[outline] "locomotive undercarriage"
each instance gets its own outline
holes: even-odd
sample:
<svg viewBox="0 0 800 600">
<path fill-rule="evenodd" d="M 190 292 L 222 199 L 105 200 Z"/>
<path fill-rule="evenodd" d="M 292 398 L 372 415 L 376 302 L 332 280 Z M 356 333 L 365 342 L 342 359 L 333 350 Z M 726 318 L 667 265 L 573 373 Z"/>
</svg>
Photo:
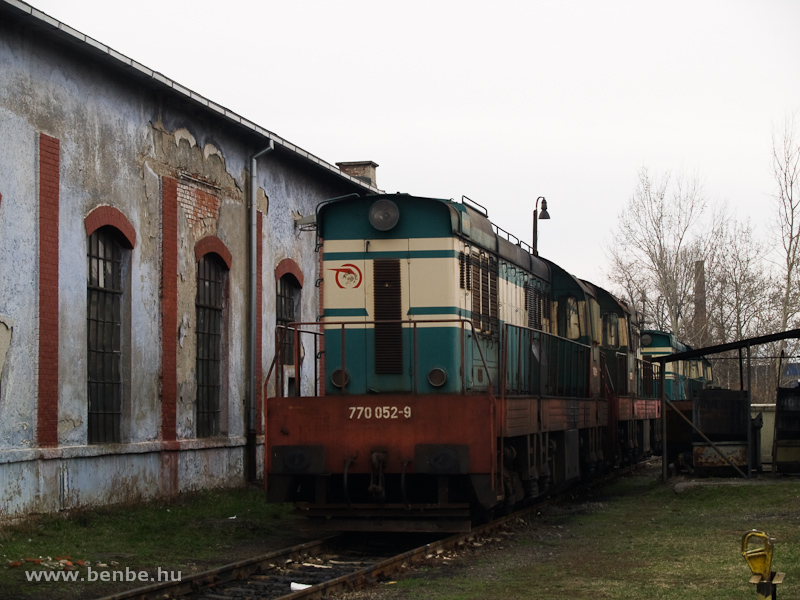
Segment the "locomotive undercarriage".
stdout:
<svg viewBox="0 0 800 600">
<path fill-rule="evenodd" d="M 287 476 L 283 486 L 275 479 L 272 484 L 283 487 L 283 491 L 273 489 L 274 494 L 287 493 L 286 497 L 295 503 L 296 514 L 309 518 L 307 524 L 309 528 L 330 530 L 403 531 L 415 532 L 433 531 L 450 532 L 469 531 L 474 517 L 474 507 L 477 503 L 475 487 L 482 487 L 481 475 L 445 475 L 386 473 L 380 478 L 382 490 L 377 489 L 375 474 L 340 474 Z"/>
<path fill-rule="evenodd" d="M 345 473 L 317 475 L 287 475 L 271 478 L 270 496 L 294 502 L 299 515 L 306 517 L 308 528 L 332 530 L 407 531 L 438 531 L 445 532 L 468 531 L 473 523 L 487 520 L 497 511 L 508 511 L 517 505 L 526 504 L 558 492 L 579 480 L 588 480 L 603 473 L 609 465 L 603 448 L 607 440 L 606 427 L 595 427 L 562 431 L 545 432 L 498 440 L 498 466 L 496 474 L 429 474 L 388 472 L 380 450 L 373 451 L 371 458 L 372 473 Z M 651 426 L 649 421 L 620 423 L 626 435 L 620 437 L 621 445 L 631 447 L 628 457 L 632 460 L 647 447 Z"/>
<path fill-rule="evenodd" d="M 546 432 L 505 439 L 503 451 L 504 460 L 503 472 L 506 494 L 505 503 L 530 501 L 550 494 L 577 480 L 587 480 L 604 472 L 606 465 L 603 447 L 605 436 L 603 427 L 575 430 Z"/>
<path fill-rule="evenodd" d="M 660 452 L 660 444 L 661 438 L 660 423 L 659 419 L 646 419 L 644 420 L 631 420 L 618 423 L 617 431 L 618 443 L 618 461 L 620 465 L 629 465 L 640 461 L 647 457 Z"/>
</svg>

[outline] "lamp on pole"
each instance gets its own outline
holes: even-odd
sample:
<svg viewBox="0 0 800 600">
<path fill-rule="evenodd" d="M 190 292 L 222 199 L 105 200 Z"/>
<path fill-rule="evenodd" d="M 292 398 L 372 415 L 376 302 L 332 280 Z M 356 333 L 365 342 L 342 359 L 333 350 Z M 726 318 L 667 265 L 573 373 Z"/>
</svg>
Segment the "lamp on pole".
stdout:
<svg viewBox="0 0 800 600">
<path fill-rule="evenodd" d="M 550 219 L 550 215 L 547 211 L 547 204 L 546 200 L 542 195 L 536 199 L 535 209 L 533 215 L 533 240 L 532 247 L 534 255 L 538 255 L 537 242 L 538 244 L 538 219 Z M 538 212 L 539 208 L 539 201 L 542 200 L 541 208 L 541 212 Z"/>
</svg>

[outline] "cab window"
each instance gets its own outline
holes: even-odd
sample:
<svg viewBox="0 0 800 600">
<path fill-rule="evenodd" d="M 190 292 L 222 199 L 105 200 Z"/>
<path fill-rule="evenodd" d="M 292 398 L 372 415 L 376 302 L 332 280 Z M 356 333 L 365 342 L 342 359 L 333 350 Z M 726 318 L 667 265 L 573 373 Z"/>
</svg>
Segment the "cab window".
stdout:
<svg viewBox="0 0 800 600">
<path fill-rule="evenodd" d="M 574 296 L 568 295 L 560 298 L 558 304 L 558 334 L 563 337 L 573 340 L 577 340 L 581 337 L 579 313 L 578 301 Z"/>
<path fill-rule="evenodd" d="M 599 344 L 602 342 L 602 326 L 600 312 L 600 304 L 593 298 L 589 299 L 592 341 Z"/>
<path fill-rule="evenodd" d="M 617 314 L 611 313 L 607 313 L 603 315 L 603 347 L 606 349 L 615 350 L 620 347 L 619 330 L 619 319 Z"/>
</svg>

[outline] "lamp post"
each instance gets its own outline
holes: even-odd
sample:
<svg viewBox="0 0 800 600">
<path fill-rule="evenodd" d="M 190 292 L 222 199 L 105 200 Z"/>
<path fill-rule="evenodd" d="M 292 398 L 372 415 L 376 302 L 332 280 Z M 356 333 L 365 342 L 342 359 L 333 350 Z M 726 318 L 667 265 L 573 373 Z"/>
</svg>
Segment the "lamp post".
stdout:
<svg viewBox="0 0 800 600">
<path fill-rule="evenodd" d="M 538 219 L 550 219 L 550 215 L 547 211 L 547 204 L 546 200 L 542 195 L 536 199 L 535 209 L 533 215 L 533 240 L 532 247 L 534 255 L 538 256 L 538 251 L 537 247 L 538 239 Z M 538 211 L 540 199 L 542 201 L 540 214 Z"/>
</svg>

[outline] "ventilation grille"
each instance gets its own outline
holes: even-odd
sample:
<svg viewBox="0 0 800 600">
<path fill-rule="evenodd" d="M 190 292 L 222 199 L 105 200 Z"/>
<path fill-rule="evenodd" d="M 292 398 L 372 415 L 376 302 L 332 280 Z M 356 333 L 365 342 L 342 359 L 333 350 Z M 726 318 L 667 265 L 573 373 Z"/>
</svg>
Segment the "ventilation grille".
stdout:
<svg viewBox="0 0 800 600">
<path fill-rule="evenodd" d="M 528 311 L 528 327 L 539 330 L 543 330 L 544 320 L 549 317 L 549 295 L 544 291 L 534 286 L 534 282 L 532 280 L 529 284 L 527 297 L 526 308 Z"/>
<path fill-rule="evenodd" d="M 471 265 L 472 305 L 472 320 L 477 330 L 485 334 L 497 335 L 499 331 L 498 274 L 498 262 L 495 257 L 480 252 L 475 252 L 472 257 Z"/>
<path fill-rule="evenodd" d="M 402 324 L 398 321 L 402 320 L 402 296 L 399 260 L 375 260 L 373 264 L 374 285 L 375 347 L 375 374 L 403 374 L 403 355 Z M 382 321 L 396 321 L 387 323 Z"/>
</svg>

